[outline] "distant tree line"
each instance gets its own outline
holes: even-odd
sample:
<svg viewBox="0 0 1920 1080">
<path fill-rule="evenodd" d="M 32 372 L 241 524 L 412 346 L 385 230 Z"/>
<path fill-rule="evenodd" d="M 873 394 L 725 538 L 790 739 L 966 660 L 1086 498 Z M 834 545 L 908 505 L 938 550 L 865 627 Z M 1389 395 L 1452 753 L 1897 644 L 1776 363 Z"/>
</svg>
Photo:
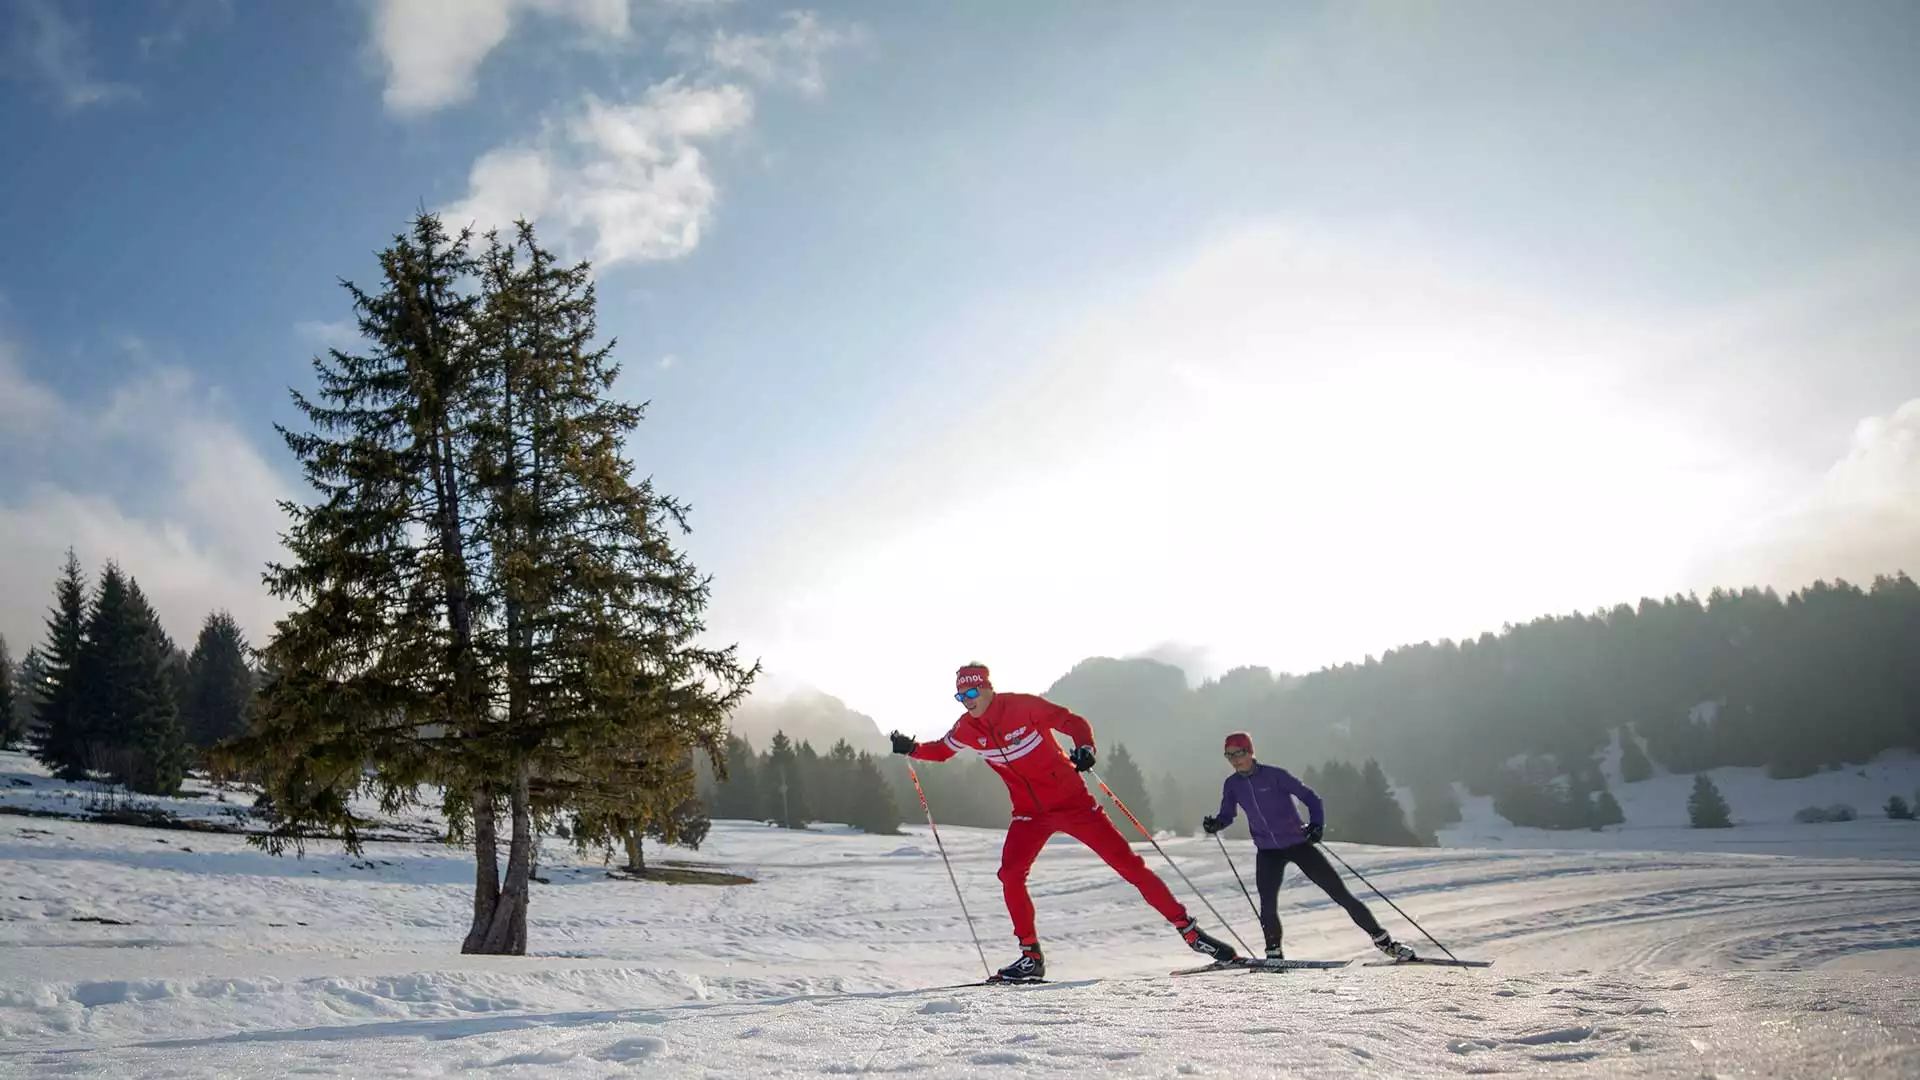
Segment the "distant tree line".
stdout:
<svg viewBox="0 0 1920 1080">
<path fill-rule="evenodd" d="M 871 752 L 856 752 L 845 739 L 838 740 L 823 756 L 806 740 L 796 746 L 783 730 L 775 734 L 767 751 L 756 753 L 749 742 L 729 735 L 726 748 L 727 776 L 720 780 L 709 767 L 701 770 L 699 783 L 702 801 L 713 818 L 770 821 L 795 830 L 815 822 L 846 824 L 874 834 L 897 835 L 902 818 L 895 793 Z"/>
<path fill-rule="evenodd" d="M 1763 766 L 1776 778 L 1798 777 L 1900 747 L 1920 748 L 1920 586 L 1899 572 L 1867 585 L 1819 582 L 1783 597 L 1771 589 L 1714 590 L 1705 597 L 1671 596 L 1579 615 L 1547 616 L 1468 640 L 1420 643 L 1298 677 L 1243 667 L 1190 689 L 1179 669 L 1152 660 L 1095 658 L 1084 661 L 1044 693 L 1090 718 L 1104 743 L 1124 739 L 1159 778 L 1156 801 L 1181 806 L 1174 827 L 1188 828 L 1206 802 L 1201 778 L 1224 776 L 1217 740 L 1231 730 L 1251 732 L 1261 757 L 1302 775 L 1309 767 L 1375 760 L 1396 785 L 1414 793 L 1413 828 L 1423 836 L 1443 823 L 1451 783 L 1491 797 L 1514 824 L 1590 829 L 1619 819 L 1619 807 L 1597 767 L 1602 752 L 1619 746 L 1621 780 L 1630 783 L 1652 776 L 1656 765 L 1684 774 L 1722 766 Z M 1329 800 L 1330 821 L 1348 812 L 1343 800 Z"/>
<path fill-rule="evenodd" d="M 176 794 L 196 753 L 245 730 L 256 679 L 241 630 L 230 614 L 219 610 L 206 617 L 192 653 L 181 652 L 166 633 L 136 579 L 109 560 L 91 589 L 72 550 L 54 586 L 45 641 L 30 648 L 17 667 L 0 641 L 0 717 L 6 718 L 7 745 L 25 742 L 35 757 L 58 777 L 71 781 L 100 778 L 146 795 Z"/>
</svg>

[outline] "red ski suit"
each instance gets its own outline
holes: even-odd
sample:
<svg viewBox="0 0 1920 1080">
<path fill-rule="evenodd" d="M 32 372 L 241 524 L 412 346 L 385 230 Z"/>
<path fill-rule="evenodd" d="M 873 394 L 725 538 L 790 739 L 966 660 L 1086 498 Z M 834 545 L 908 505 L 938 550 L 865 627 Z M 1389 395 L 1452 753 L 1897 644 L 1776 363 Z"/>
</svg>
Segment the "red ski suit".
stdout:
<svg viewBox="0 0 1920 1080">
<path fill-rule="evenodd" d="M 1052 733 L 1066 734 L 1077 747 L 1094 745 L 1089 721 L 1037 695 L 998 692 L 981 718 L 963 714 L 942 741 L 921 744 L 908 756 L 930 762 L 946 761 L 962 750 L 979 753 L 1007 784 L 1014 811 L 1004 845 L 999 876 L 1016 936 L 1023 945 L 1036 943 L 1035 910 L 1026 886 L 1029 869 L 1050 836 L 1062 831 L 1090 848 L 1139 890 L 1148 903 L 1176 926 L 1188 919 L 1187 911 L 1121 835 L 1092 796 Z"/>
</svg>

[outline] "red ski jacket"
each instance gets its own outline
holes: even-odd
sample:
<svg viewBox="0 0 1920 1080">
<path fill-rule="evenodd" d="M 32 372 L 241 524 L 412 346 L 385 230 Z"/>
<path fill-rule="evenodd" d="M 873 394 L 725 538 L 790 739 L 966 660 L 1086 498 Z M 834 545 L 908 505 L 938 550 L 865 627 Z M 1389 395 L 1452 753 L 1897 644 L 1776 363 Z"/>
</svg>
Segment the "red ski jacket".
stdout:
<svg viewBox="0 0 1920 1080">
<path fill-rule="evenodd" d="M 966 713 L 957 721 L 942 741 L 922 743 L 908 756 L 931 762 L 946 761 L 963 749 L 980 754 L 1008 786 L 1014 819 L 1030 818 L 1044 812 L 1092 808 L 1098 805 L 1052 733 L 1066 734 L 1075 746 L 1094 746 L 1090 722 L 1066 709 L 1035 695 L 997 691 L 987 711 L 978 719 Z"/>
</svg>

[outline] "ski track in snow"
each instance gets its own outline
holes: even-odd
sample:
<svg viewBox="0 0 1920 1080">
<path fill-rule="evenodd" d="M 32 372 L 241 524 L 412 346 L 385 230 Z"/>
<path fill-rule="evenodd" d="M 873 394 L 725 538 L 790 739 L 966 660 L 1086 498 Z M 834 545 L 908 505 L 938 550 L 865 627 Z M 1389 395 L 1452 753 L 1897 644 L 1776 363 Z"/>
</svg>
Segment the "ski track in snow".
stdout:
<svg viewBox="0 0 1920 1080">
<path fill-rule="evenodd" d="M 1873 830 L 1876 859 L 1709 852 L 1333 848 L 1461 956 L 1495 960 L 1492 969 L 1382 968 L 1165 976 L 1198 961 L 1130 888 L 1076 843 L 1057 838 L 1031 878 L 1053 983 L 1018 987 L 947 987 L 982 974 L 927 830 L 880 838 L 831 827 L 800 833 L 720 821 L 700 851 L 653 854 L 721 865 L 760 880 L 742 888 L 622 882 L 549 840 L 533 890 L 528 958 L 460 957 L 473 866 L 465 851 L 428 843 L 371 843 L 359 859 L 317 843 L 302 860 L 252 852 L 240 837 L 0 816 L 0 1077 L 509 1077 L 985 1075 L 1404 1077 L 1508 1076 L 1913 1077 L 1920 1063 L 1920 824 L 1863 821 L 1819 828 Z M 995 875 L 1001 833 L 952 827 L 941 831 L 993 965 L 1013 957 Z M 1363 935 L 1310 884 L 1290 878 L 1280 900 L 1292 956 L 1374 959 Z M 1246 901 L 1210 839 L 1163 840 L 1163 846 L 1244 937 L 1258 934 Z M 1353 887 L 1389 927 L 1430 955 L 1438 951 L 1357 880 Z M 1215 922 L 1146 843 L 1138 849 L 1210 926 Z"/>
</svg>

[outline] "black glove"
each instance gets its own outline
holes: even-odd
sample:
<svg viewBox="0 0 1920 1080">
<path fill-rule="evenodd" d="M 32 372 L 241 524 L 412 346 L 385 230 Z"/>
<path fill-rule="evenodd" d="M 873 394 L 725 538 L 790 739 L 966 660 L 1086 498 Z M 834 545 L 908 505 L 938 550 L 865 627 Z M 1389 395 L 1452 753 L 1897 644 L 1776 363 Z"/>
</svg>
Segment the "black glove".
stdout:
<svg viewBox="0 0 1920 1080">
<path fill-rule="evenodd" d="M 1095 762 L 1095 752 L 1093 747 L 1083 745 L 1075 748 L 1068 756 L 1069 760 L 1080 773 L 1090 770 Z"/>
<path fill-rule="evenodd" d="M 1324 827 L 1320 824 L 1308 824 L 1304 831 L 1306 842 L 1311 843 L 1318 843 L 1322 840 L 1324 833 Z"/>
<path fill-rule="evenodd" d="M 909 754 L 916 749 L 919 744 L 911 738 L 895 730 L 889 736 L 892 742 L 892 752 L 901 755 Z"/>
<path fill-rule="evenodd" d="M 1202 828 L 1205 833 L 1211 835 L 1220 831 L 1222 827 L 1215 816 L 1204 816 L 1202 822 Z"/>
</svg>

